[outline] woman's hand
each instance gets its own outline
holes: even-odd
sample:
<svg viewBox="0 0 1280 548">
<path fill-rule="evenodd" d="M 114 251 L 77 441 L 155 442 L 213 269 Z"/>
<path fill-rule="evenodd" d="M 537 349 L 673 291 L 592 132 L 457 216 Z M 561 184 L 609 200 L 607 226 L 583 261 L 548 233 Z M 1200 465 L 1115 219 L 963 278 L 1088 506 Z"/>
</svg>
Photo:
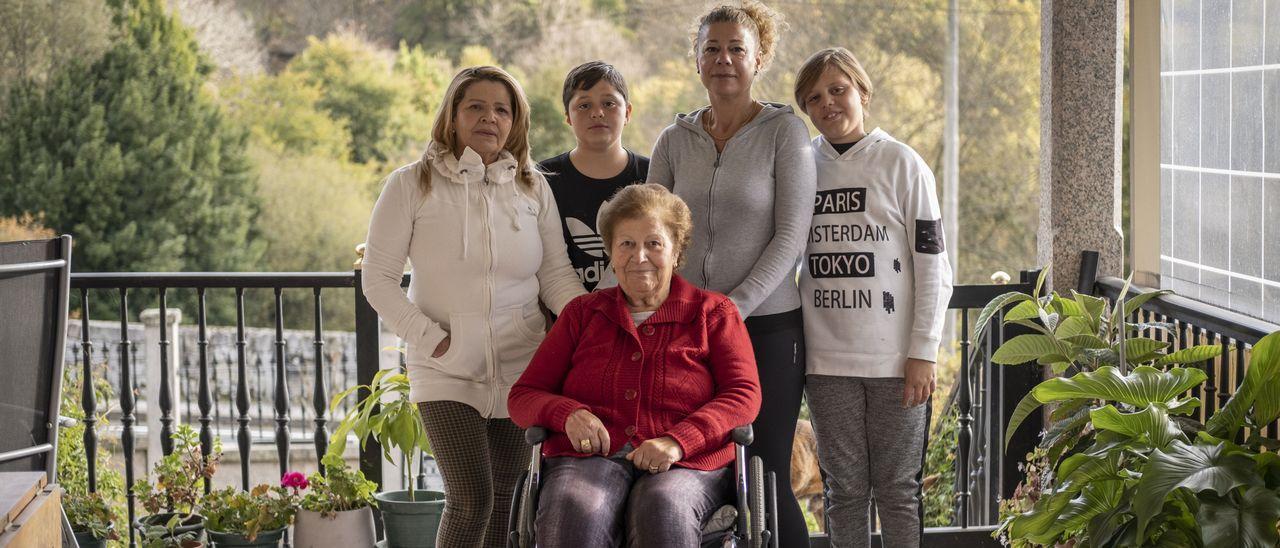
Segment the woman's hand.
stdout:
<svg viewBox="0 0 1280 548">
<path fill-rule="evenodd" d="M 936 362 L 910 358 L 906 361 L 904 378 L 905 384 L 903 402 L 905 409 L 925 403 L 930 397 L 936 387 Z"/>
<path fill-rule="evenodd" d="M 668 436 L 647 440 L 625 457 L 637 468 L 648 471 L 653 474 L 664 472 L 670 469 L 672 465 L 683 458 L 683 451 L 679 444 L 672 438 Z"/>
<path fill-rule="evenodd" d="M 447 335 L 444 339 L 440 341 L 433 352 L 431 356 L 433 358 L 439 358 L 445 354 L 450 347 L 451 336 Z"/>
<path fill-rule="evenodd" d="M 586 409 L 578 409 L 567 418 L 564 427 L 564 431 L 575 448 L 580 453 L 588 454 L 597 453 L 606 456 L 610 446 L 610 436 L 600 419 Z"/>
</svg>

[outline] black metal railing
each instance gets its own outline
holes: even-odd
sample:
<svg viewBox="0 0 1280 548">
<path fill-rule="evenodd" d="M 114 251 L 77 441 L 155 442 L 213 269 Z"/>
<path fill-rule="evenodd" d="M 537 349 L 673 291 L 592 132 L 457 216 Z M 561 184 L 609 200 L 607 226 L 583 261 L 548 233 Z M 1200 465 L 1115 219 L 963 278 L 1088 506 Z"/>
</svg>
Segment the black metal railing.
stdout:
<svg viewBox="0 0 1280 548">
<path fill-rule="evenodd" d="M 170 363 L 167 351 L 172 333 L 165 327 L 170 298 L 180 292 L 195 292 L 197 341 L 194 362 L 182 366 L 196 369 L 195 404 L 202 455 L 210 455 L 219 429 L 220 395 L 226 396 L 230 416 L 226 422 L 240 460 L 241 488 L 249 488 L 253 425 L 262 428 L 271 423 L 280 472 L 288 471 L 297 438 L 292 431 L 303 423 L 294 420 L 289 378 L 290 357 L 284 335 L 284 294 L 305 291 L 311 292 L 312 367 L 308 401 L 313 420 L 306 428 L 317 458 L 327 450 L 330 417 L 327 409 L 331 395 L 351 384 L 348 379 L 335 387 L 328 368 L 329 354 L 325 353 L 324 294 L 344 293 L 354 300 L 356 383 L 367 384 L 380 367 L 379 321 L 360 288 L 360 271 L 340 273 L 89 273 L 72 275 L 71 286 L 80 295 L 81 339 L 76 356 L 86 383 L 80 402 L 87 418 L 84 437 L 91 491 L 96 488 L 95 454 L 100 450 L 94 421 L 103 402 L 96 401 L 91 381 L 101 373 L 92 368 L 95 346 L 89 335 L 89 303 L 97 293 L 115 293 L 119 300 L 118 379 L 109 379 L 117 389 L 129 521 L 137 518 L 135 496 L 130 487 L 135 479 L 137 345 L 129 336 L 129 298 L 143 291 L 154 293 L 161 312 L 159 402 L 147 402 L 148 423 L 158 423 L 162 435 L 171 433 L 175 423 L 174 386 L 168 386 Z M 1017 284 L 956 286 L 950 302 L 960 328 L 960 368 L 957 376 L 954 404 L 958 417 L 955 498 L 955 525 L 962 528 L 995 524 L 999 497 L 1009 497 L 1022 477 L 1017 465 L 1020 459 L 1004 457 L 1004 427 L 1018 400 L 1041 379 L 1039 367 L 993 367 L 989 359 L 994 349 L 1021 327 L 1002 328 L 1002 315 L 994 317 L 980 340 L 972 340 L 976 317 L 992 298 L 1009 291 L 1033 291 L 1036 272 L 1023 272 Z M 273 356 L 271 370 L 272 390 L 250 391 L 253 368 L 247 350 L 245 310 L 247 289 L 272 290 Z M 223 358 L 232 365 L 226 393 L 217 389 L 218 357 L 209 333 L 207 298 L 211 292 L 235 292 L 234 358 Z M 361 449 L 360 468 L 372 480 L 382 484 L 381 449 L 372 441 Z M 1040 420 L 1033 416 L 1015 436 L 1007 455 L 1023 455 L 1034 446 Z M 271 417 L 253 417 L 251 408 L 269 398 Z M 174 449 L 170 442 L 161 448 L 166 455 Z M 183 386 L 183 394 L 190 395 L 192 387 Z M 136 541 L 131 530 L 130 546 Z"/>
<path fill-rule="evenodd" d="M 129 523 L 136 518 L 136 501 L 132 486 L 134 480 L 136 357 L 129 335 L 129 293 L 144 289 L 156 291 L 161 316 L 159 348 L 160 383 L 158 403 L 158 416 L 163 454 L 171 454 L 175 407 L 169 368 L 177 364 L 169 364 L 168 298 L 171 291 L 191 290 L 196 292 L 197 320 L 199 437 L 203 456 L 212 454 L 214 443 L 215 406 L 209 345 L 206 296 L 208 291 L 234 291 L 236 312 L 235 363 L 235 430 L 242 488 L 249 489 L 251 456 L 249 368 L 245 334 L 245 289 L 264 288 L 274 291 L 274 386 L 273 399 L 276 451 L 281 474 L 289 470 L 292 439 L 283 314 L 283 291 L 310 290 L 313 300 L 314 364 L 311 400 L 314 414 L 313 436 L 317 458 L 327 450 L 329 382 L 325 379 L 322 290 L 357 289 L 359 273 L 168 273 L 72 274 L 71 287 L 80 293 L 81 329 L 80 353 L 84 388 L 81 401 L 86 421 L 84 440 L 87 458 L 89 490 L 97 490 L 96 454 L 99 446 L 95 426 L 99 403 L 94 396 L 93 342 L 89 335 L 90 297 L 97 292 L 118 292 L 120 329 L 118 394 L 121 445 L 124 453 L 124 472 Z M 368 382 L 378 367 L 376 351 L 372 363 L 358 366 L 357 382 Z M 377 325 L 375 314 L 371 332 L 368 325 L 357 333 L 372 337 L 376 349 Z M 368 305 L 359 291 L 354 291 L 357 307 Z M 136 546 L 136 535 L 130 527 L 129 546 Z M 209 492 L 212 482 L 206 478 L 204 489 Z M 362 458 L 362 468 L 370 461 Z"/>
<path fill-rule="evenodd" d="M 1031 294 L 1039 271 L 1023 271 L 1017 284 L 981 285 L 961 285 L 954 288 L 949 308 L 955 311 L 960 328 L 959 352 L 960 366 L 955 383 L 953 404 L 957 415 L 957 445 L 955 463 L 955 507 L 954 524 L 960 528 L 995 525 L 998 520 L 998 503 L 1001 498 L 1010 497 L 1022 478 L 1018 465 L 1020 458 L 1034 447 L 1042 417 L 1029 417 L 1013 437 L 1006 453 L 1004 445 L 1005 427 L 1018 401 L 1041 380 L 1041 370 L 1033 364 L 1017 366 L 1000 366 L 992 363 L 989 358 L 1004 341 L 1026 331 L 1021 326 L 1003 326 L 1003 312 L 993 315 L 979 340 L 972 339 L 978 317 L 984 307 L 996 297 L 1007 292 L 1016 291 Z"/>
</svg>

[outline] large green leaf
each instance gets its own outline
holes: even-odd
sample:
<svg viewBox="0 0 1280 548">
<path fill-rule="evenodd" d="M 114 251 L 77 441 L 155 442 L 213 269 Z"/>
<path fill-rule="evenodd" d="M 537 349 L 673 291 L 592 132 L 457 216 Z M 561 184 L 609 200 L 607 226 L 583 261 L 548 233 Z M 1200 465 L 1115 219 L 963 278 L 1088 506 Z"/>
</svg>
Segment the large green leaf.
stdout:
<svg viewBox="0 0 1280 548">
<path fill-rule="evenodd" d="M 979 341 L 990 323 L 991 319 L 1001 310 L 1008 305 L 1025 301 L 1034 301 L 1033 297 L 1024 293 L 1018 292 L 1009 292 L 996 297 L 986 305 L 979 315 L 976 321 L 972 340 Z"/>
<path fill-rule="evenodd" d="M 1133 338 L 1124 341 L 1126 361 L 1130 364 L 1136 364 L 1149 361 L 1159 355 L 1159 351 L 1169 346 L 1168 343 L 1147 338 Z M 1116 350 L 1118 354 L 1118 345 L 1117 344 Z"/>
<path fill-rule="evenodd" d="M 1109 346 L 1102 338 L 1092 334 L 1081 334 L 1069 336 L 1062 340 L 1082 349 L 1108 349 Z"/>
<path fill-rule="evenodd" d="M 1138 538 L 1142 538 L 1149 521 L 1160 511 L 1171 491 L 1178 488 L 1184 488 L 1197 493 L 1209 490 L 1221 496 L 1242 485 L 1261 485 L 1261 479 L 1255 469 L 1253 460 L 1244 454 L 1229 450 L 1225 444 L 1213 445 L 1191 445 L 1175 440 L 1167 448 L 1154 450 L 1142 472 L 1133 501 L 1134 512 L 1137 519 Z"/>
<path fill-rule="evenodd" d="M 1207 547 L 1254 548 L 1273 548 L 1280 542 L 1280 537 L 1277 533 L 1277 522 L 1280 518 L 1280 496 L 1274 491 L 1261 487 L 1250 487 L 1241 494 L 1236 491 L 1225 497 L 1203 496 L 1197 515 L 1201 530 L 1203 543 Z"/>
<path fill-rule="evenodd" d="M 1123 413 L 1113 406 L 1109 405 L 1090 411 L 1090 417 L 1095 428 L 1119 433 L 1156 448 L 1164 448 L 1174 440 L 1187 441 L 1186 437 L 1170 418 L 1166 410 L 1159 404 L 1152 404 L 1140 411 L 1129 413 Z"/>
<path fill-rule="evenodd" d="M 1130 315 L 1144 304 L 1150 300 L 1164 295 L 1173 294 L 1172 290 L 1158 290 L 1141 294 L 1130 299 L 1125 302 L 1124 313 L 1127 318 Z"/>
<path fill-rule="evenodd" d="M 1055 295 L 1051 301 L 1052 307 L 1060 314 L 1065 317 L 1085 316 L 1088 312 L 1081 303 L 1075 300 L 1062 297 Z"/>
<path fill-rule="evenodd" d="M 1213 415 L 1206 424 L 1206 430 L 1214 436 L 1225 439 L 1234 439 L 1239 430 L 1243 426 L 1245 418 L 1258 402 L 1258 410 L 1268 414 L 1272 412 L 1280 413 L 1280 387 L 1275 386 L 1280 382 L 1280 333 L 1273 333 L 1263 338 L 1253 347 L 1248 368 L 1244 380 L 1226 404 Z M 1255 413 L 1256 416 L 1264 413 Z"/>
<path fill-rule="evenodd" d="M 1006 449 L 1015 433 L 1023 421 L 1037 408 L 1045 403 L 1037 399 L 1033 390 L 1024 395 L 1015 408 L 1006 427 L 1005 438 L 1004 442 Z"/>
<path fill-rule="evenodd" d="M 1221 354 L 1222 350 L 1221 345 L 1198 345 L 1189 348 L 1185 348 L 1165 355 L 1155 361 L 1152 365 L 1157 367 L 1170 364 L 1188 364 L 1199 363 L 1214 358 Z"/>
<path fill-rule="evenodd" d="M 1045 355 L 1060 353 L 1055 341 L 1051 336 L 1034 334 L 1023 334 L 1010 339 L 1000 346 L 992 356 L 991 361 L 995 363 L 1006 365 L 1014 365 L 1034 361 Z"/>
<path fill-rule="evenodd" d="M 1159 403 L 1167 408 L 1187 412 L 1200 404 L 1196 399 L 1183 400 L 1178 397 L 1190 388 L 1203 382 L 1206 376 L 1202 370 L 1178 368 L 1164 371 L 1145 366 L 1137 368 L 1127 375 L 1121 375 L 1115 367 L 1106 366 L 1094 371 L 1085 371 L 1070 377 L 1061 377 L 1047 380 L 1038 385 L 1025 395 L 1015 408 L 1006 427 L 1005 442 L 1006 448 L 1018 427 L 1034 410 L 1045 403 L 1078 399 L 1105 400 L 1129 404 L 1135 407 L 1144 407 L 1152 403 Z"/>
<path fill-rule="evenodd" d="M 1060 322 L 1054 333 L 1057 338 L 1064 339 L 1077 335 L 1096 336 L 1096 332 L 1093 331 L 1092 324 L 1086 316 L 1069 316 Z"/>
<path fill-rule="evenodd" d="M 1028 300 L 1019 303 L 1011 308 L 1004 316 L 1005 321 L 1028 319 L 1035 319 L 1039 317 L 1040 305 L 1036 300 Z"/>
<path fill-rule="evenodd" d="M 1009 529 L 1011 538 L 1024 538 L 1040 544 L 1051 544 L 1066 530 L 1064 516 L 1069 512 L 1083 523 L 1093 516 L 1106 511 L 1120 501 L 1118 496 L 1109 497 L 1099 491 L 1085 496 L 1094 500 L 1080 500 L 1076 497 L 1092 485 L 1107 483 L 1112 486 L 1122 487 L 1125 473 L 1120 467 L 1121 454 L 1117 452 L 1110 455 L 1094 457 L 1078 454 L 1068 458 L 1059 469 L 1062 474 L 1058 489 L 1044 494 L 1030 511 L 1014 518 Z"/>
<path fill-rule="evenodd" d="M 1081 490 L 1078 496 L 1073 499 L 1062 509 L 1061 513 L 1057 518 L 1057 526 L 1062 532 L 1073 533 L 1081 530 L 1096 516 L 1111 511 L 1120 505 L 1124 491 L 1124 482 L 1120 480 L 1105 480 L 1093 482 L 1087 485 Z"/>
<path fill-rule="evenodd" d="M 1204 382 L 1206 375 L 1202 370 L 1179 368 L 1164 371 L 1146 366 L 1136 368 L 1127 375 L 1121 375 L 1118 369 L 1107 365 L 1095 371 L 1081 372 L 1071 377 L 1050 379 L 1036 386 L 1031 392 L 1041 402 L 1047 402 L 1078 398 L 1100 399 L 1124 403 L 1137 407 L 1143 407 L 1152 403 L 1168 404 L 1175 401 L 1187 390 Z"/>
<path fill-rule="evenodd" d="M 1085 311 L 1085 317 L 1089 318 L 1093 324 L 1092 331 L 1096 333 L 1100 328 L 1100 320 L 1107 307 L 1107 303 L 1105 299 L 1078 293 L 1073 290 L 1072 293 L 1073 298 Z"/>
</svg>

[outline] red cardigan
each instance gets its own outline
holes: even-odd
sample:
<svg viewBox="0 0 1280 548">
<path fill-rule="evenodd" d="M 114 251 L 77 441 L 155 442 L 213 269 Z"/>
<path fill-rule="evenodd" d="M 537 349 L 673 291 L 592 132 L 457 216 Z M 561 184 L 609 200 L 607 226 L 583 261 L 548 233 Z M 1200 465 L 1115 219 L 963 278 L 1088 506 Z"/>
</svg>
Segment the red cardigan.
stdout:
<svg viewBox="0 0 1280 548">
<path fill-rule="evenodd" d="M 567 417 L 578 409 L 588 409 L 602 421 L 610 435 L 609 455 L 619 451 L 629 440 L 635 448 L 646 440 L 670 435 L 682 447 L 684 458 L 675 465 L 704 471 L 725 467 L 735 458 L 729 436 L 732 428 L 754 422 L 762 400 L 757 370 L 748 333 L 735 305 L 725 296 L 697 288 L 674 274 L 667 300 L 637 330 L 619 288 L 614 287 L 578 297 L 567 305 L 509 395 L 508 407 L 512 421 L 524 428 L 540 424 L 552 432 L 543 446 L 544 456 L 583 456 L 563 432 Z"/>
</svg>

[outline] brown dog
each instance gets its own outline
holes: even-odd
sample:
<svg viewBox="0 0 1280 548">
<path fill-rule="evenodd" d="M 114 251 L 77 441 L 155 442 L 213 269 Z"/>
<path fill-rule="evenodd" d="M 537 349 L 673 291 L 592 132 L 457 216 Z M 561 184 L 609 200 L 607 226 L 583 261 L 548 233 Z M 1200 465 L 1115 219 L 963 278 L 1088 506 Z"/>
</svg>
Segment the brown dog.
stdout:
<svg viewBox="0 0 1280 548">
<path fill-rule="evenodd" d="M 790 476 L 793 492 L 798 502 L 815 517 L 819 533 L 825 529 L 823 487 L 817 453 L 816 438 L 810 421 L 801 419 L 797 421 L 795 436 L 793 442 Z"/>
</svg>

